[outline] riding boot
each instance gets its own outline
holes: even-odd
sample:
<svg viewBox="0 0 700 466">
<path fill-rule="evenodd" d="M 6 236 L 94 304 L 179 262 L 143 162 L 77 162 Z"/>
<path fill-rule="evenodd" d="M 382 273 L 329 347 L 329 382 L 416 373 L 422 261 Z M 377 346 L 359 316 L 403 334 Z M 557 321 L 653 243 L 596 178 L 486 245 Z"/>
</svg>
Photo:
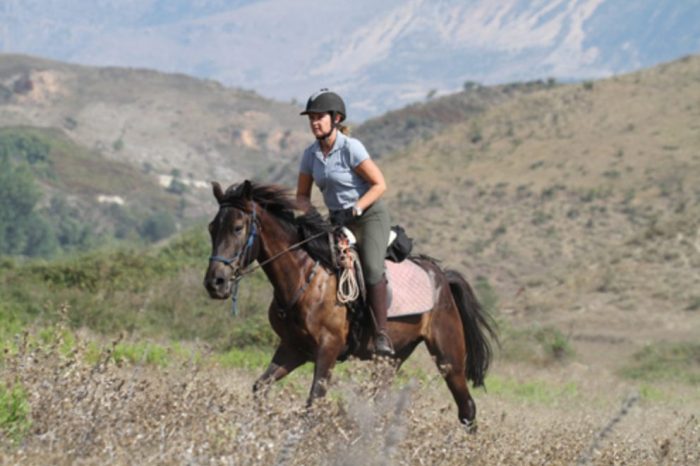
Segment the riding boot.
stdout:
<svg viewBox="0 0 700 466">
<path fill-rule="evenodd" d="M 394 352 L 392 344 L 387 332 L 387 313 L 388 309 L 387 290 L 387 279 L 383 277 L 377 284 L 367 286 L 369 303 L 374 317 L 375 329 L 375 337 L 374 339 L 375 353 L 381 356 L 394 356 Z"/>
</svg>

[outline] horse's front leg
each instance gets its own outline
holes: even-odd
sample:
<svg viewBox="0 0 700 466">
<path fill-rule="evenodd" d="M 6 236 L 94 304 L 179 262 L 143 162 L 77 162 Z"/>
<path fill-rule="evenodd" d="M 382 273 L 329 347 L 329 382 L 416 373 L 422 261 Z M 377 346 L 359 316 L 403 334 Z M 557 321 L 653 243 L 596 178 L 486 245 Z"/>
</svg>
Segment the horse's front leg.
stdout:
<svg viewBox="0 0 700 466">
<path fill-rule="evenodd" d="M 336 335 L 328 334 L 321 339 L 316 355 L 313 380 L 308 400 L 307 401 L 307 406 L 311 405 L 315 399 L 325 396 L 332 369 L 343 348 L 344 343 L 342 339 Z"/>
<path fill-rule="evenodd" d="M 254 394 L 258 395 L 262 389 L 263 394 L 267 394 L 267 389 L 273 383 L 281 379 L 290 373 L 295 369 L 306 362 L 306 357 L 295 349 L 280 344 L 276 350 L 270 363 L 265 371 L 256 381 L 253 386 L 253 390 Z"/>
</svg>

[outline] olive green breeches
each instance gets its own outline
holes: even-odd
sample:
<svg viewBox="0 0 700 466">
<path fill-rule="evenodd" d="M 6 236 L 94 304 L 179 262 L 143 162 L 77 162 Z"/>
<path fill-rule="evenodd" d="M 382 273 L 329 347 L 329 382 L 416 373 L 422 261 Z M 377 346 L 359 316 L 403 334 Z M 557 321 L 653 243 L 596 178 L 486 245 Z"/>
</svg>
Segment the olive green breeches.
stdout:
<svg viewBox="0 0 700 466">
<path fill-rule="evenodd" d="M 355 219 L 349 227 L 357 237 L 359 254 L 362 265 L 365 282 L 369 285 L 374 285 L 380 282 L 385 272 L 384 262 L 390 231 L 390 218 L 388 210 L 381 198 L 371 206 L 359 217 Z"/>
</svg>

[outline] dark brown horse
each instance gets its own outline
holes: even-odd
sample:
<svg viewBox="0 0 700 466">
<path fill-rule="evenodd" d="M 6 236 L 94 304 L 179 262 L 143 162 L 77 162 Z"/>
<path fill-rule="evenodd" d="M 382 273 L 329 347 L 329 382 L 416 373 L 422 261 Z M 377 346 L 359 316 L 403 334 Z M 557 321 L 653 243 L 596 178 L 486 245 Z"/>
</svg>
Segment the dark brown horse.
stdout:
<svg viewBox="0 0 700 466">
<path fill-rule="evenodd" d="M 274 297 L 269 308 L 269 321 L 281 340 L 267 369 L 254 385 L 254 391 L 282 378 L 304 363 L 313 362 L 315 367 L 309 402 L 325 394 L 326 383 L 337 360 L 350 352 L 363 359 L 371 358 L 369 331 L 354 345 L 350 345 L 351 315 L 348 307 L 337 300 L 337 275 L 333 268 L 328 233 L 332 227 L 316 212 L 297 216 L 298 206 L 288 190 L 275 186 L 259 185 L 246 181 L 223 192 L 219 183 L 213 183 L 213 192 L 219 204 L 219 211 L 209 226 L 212 242 L 212 254 L 205 278 L 205 286 L 212 298 L 225 299 L 231 296 L 233 285 L 247 273 L 252 262 L 258 261 L 274 288 Z M 388 330 L 396 351 L 397 367 L 408 358 L 419 343 L 424 341 L 437 363 L 456 402 L 460 421 L 473 426 L 477 409 L 467 387 L 467 378 L 476 386 L 482 385 L 490 362 L 491 350 L 487 336 L 495 337 L 490 317 L 480 306 L 469 284 L 458 272 L 441 269 L 434 260 L 426 257 L 410 257 L 413 261 L 434 275 L 438 303 L 427 313 L 391 319 Z"/>
</svg>

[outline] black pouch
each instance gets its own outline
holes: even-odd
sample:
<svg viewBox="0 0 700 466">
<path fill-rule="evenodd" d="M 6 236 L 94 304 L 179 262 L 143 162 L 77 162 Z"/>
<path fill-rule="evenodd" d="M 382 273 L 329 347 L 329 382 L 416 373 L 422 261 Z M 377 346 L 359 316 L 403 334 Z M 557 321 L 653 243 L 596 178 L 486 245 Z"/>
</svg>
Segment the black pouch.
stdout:
<svg viewBox="0 0 700 466">
<path fill-rule="evenodd" d="M 386 259 L 396 262 L 401 262 L 409 256 L 413 245 L 413 240 L 408 237 L 403 227 L 396 225 L 391 227 L 391 230 L 396 234 L 396 238 L 394 240 L 388 247 L 386 255 Z"/>
</svg>

